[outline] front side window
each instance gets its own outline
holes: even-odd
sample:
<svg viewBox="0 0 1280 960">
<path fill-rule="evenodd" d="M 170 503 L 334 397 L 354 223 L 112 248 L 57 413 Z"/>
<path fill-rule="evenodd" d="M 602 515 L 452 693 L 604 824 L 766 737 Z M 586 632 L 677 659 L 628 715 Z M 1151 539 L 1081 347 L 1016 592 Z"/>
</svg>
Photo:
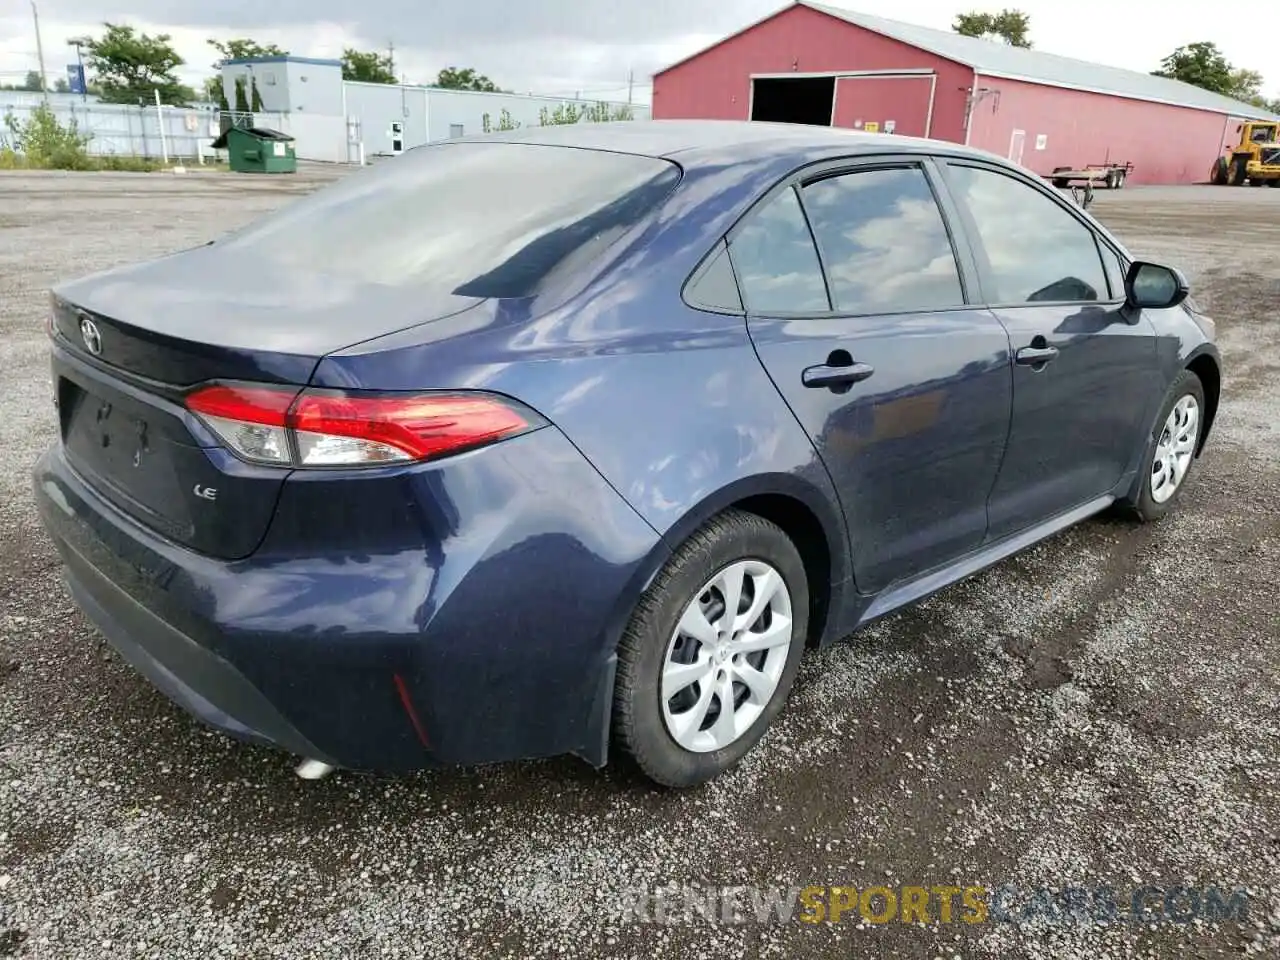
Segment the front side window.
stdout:
<svg viewBox="0 0 1280 960">
<path fill-rule="evenodd" d="M 863 314 L 938 310 L 964 305 L 964 295 L 954 251 L 941 213 L 924 172 L 919 166 L 861 171 L 827 178 L 807 185 L 803 190 L 804 204 L 824 259 L 835 311 Z"/>
<path fill-rule="evenodd" d="M 976 223 L 979 239 L 987 256 L 995 289 L 985 291 L 992 303 L 1085 302 L 1109 299 L 1107 281 L 1093 231 L 1048 196 L 1012 177 L 986 169 L 951 164 L 949 173 L 961 203 L 966 204 Z"/>
<path fill-rule="evenodd" d="M 793 188 L 781 192 L 749 216 L 730 244 L 730 255 L 746 308 L 753 313 L 804 313 L 827 312 L 830 308 L 819 259 L 802 209 Z"/>
<path fill-rule="evenodd" d="M 1100 240 L 1099 244 L 1113 301 L 1125 298 L 1125 276 L 1126 272 L 1119 257 L 1112 248 Z"/>
</svg>

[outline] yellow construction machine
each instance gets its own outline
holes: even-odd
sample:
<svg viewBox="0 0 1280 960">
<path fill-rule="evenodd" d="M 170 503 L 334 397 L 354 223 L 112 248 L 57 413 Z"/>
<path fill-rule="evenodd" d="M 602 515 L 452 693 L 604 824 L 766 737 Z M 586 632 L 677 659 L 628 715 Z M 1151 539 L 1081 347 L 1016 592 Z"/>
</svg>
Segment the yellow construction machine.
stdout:
<svg viewBox="0 0 1280 960">
<path fill-rule="evenodd" d="M 1215 184 L 1241 186 L 1248 182 L 1257 187 L 1265 183 L 1273 187 L 1280 187 L 1280 122 L 1243 122 L 1237 129 L 1239 142 L 1228 147 L 1224 154 L 1217 159 L 1210 173 L 1211 182 Z"/>
</svg>

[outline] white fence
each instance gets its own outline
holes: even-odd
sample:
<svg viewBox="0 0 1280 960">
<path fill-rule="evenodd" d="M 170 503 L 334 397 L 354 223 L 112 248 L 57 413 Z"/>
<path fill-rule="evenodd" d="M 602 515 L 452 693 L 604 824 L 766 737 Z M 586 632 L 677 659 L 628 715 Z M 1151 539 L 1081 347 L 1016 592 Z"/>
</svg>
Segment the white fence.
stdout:
<svg viewBox="0 0 1280 960">
<path fill-rule="evenodd" d="M 188 159 L 215 154 L 210 145 L 220 132 L 218 111 L 206 108 L 190 107 L 117 105 L 83 100 L 79 96 L 49 95 L 49 105 L 60 124 L 67 125 L 74 121 L 79 132 L 90 137 L 86 150 L 93 155 L 116 155 L 160 158 L 166 154 L 171 158 Z M 25 123 L 42 101 L 39 95 L 15 95 L 6 91 L 0 95 L 0 116 L 10 116 L 19 124 Z M 284 129 L 283 114 L 257 114 L 254 119 L 254 125 Z M 9 137 L 7 126 L 0 126 L 0 142 Z"/>
</svg>

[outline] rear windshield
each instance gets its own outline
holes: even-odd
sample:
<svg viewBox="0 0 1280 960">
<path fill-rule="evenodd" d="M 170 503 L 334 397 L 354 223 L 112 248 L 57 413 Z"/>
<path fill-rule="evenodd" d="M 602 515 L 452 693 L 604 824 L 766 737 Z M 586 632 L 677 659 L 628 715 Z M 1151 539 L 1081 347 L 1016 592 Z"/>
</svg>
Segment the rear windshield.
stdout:
<svg viewBox="0 0 1280 960">
<path fill-rule="evenodd" d="M 423 146 L 319 191 L 222 240 L 220 245 L 257 258 L 262 264 L 339 275 L 362 282 L 405 287 L 426 287 L 464 297 L 530 297 L 553 277 L 588 262 L 658 205 L 681 178 L 679 169 L 670 162 L 649 157 L 546 145 L 474 142 Z"/>
</svg>

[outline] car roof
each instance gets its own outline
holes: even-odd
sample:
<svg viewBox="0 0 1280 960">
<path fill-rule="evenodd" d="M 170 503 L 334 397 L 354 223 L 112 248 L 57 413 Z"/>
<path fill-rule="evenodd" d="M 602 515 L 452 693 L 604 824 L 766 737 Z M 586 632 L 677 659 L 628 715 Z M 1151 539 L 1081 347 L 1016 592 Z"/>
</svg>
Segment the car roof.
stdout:
<svg viewBox="0 0 1280 960">
<path fill-rule="evenodd" d="M 816 153 L 846 154 L 900 152 L 965 155 L 990 159 L 993 154 L 949 142 L 813 125 L 754 121 L 702 120 L 649 120 L 538 126 L 474 137 L 487 142 L 529 143 L 599 150 L 674 159 L 685 167 L 722 162 L 727 151 L 740 160 L 761 160 L 788 156 L 811 157 Z"/>
</svg>

